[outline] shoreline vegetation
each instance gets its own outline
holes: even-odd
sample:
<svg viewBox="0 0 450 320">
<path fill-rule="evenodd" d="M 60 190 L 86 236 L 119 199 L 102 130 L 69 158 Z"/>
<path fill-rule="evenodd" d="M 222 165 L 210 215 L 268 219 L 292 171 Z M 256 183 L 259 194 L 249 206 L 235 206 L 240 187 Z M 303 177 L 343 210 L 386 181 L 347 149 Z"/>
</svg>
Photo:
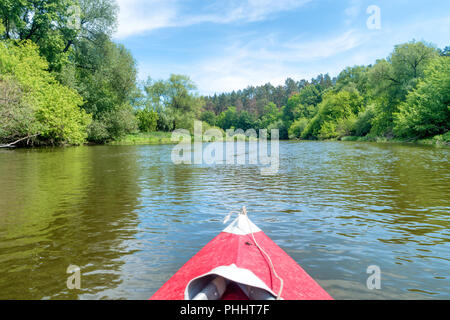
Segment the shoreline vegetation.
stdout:
<svg viewBox="0 0 450 320">
<path fill-rule="evenodd" d="M 395 46 L 388 57 L 377 60 L 374 64 L 347 67 L 335 77 L 323 73 L 310 80 L 296 80 L 288 78 L 283 85 L 250 86 L 241 90 L 207 96 L 199 95 L 196 85 L 188 76 L 172 74 L 167 80 L 154 80 L 138 81 L 137 63 L 128 49 L 112 40 L 112 35 L 117 25 L 118 6 L 114 0 L 95 1 L 55 0 L 49 6 L 46 2 L 5 0 L 0 3 L 0 148 L 79 145 L 90 144 L 158 144 L 170 142 L 170 133 L 177 129 L 186 129 L 192 133 L 194 121 L 200 120 L 205 128 L 266 130 L 279 129 L 280 140 L 325 140 L 395 142 L 416 142 L 420 144 L 448 145 L 450 125 L 450 46 L 442 49 L 423 41 L 412 41 Z M 69 4 L 80 5 L 82 23 L 74 28 L 67 8 Z"/>
<path fill-rule="evenodd" d="M 387 143 L 405 143 L 413 145 L 424 145 L 440 147 L 450 147 L 450 133 L 442 135 L 438 135 L 431 138 L 418 140 L 404 139 L 390 139 L 383 137 L 367 137 L 347 136 L 339 139 L 317 140 L 309 140 L 293 139 L 281 140 L 284 141 L 295 141 L 299 142 L 316 141 L 332 141 L 355 142 L 364 142 Z M 159 145 L 178 144 L 178 141 L 172 141 L 171 137 L 171 133 L 165 132 L 152 132 L 150 133 L 142 133 L 130 134 L 118 140 L 109 142 L 107 145 Z M 195 139 L 191 136 L 192 141 Z M 245 141 L 249 141 L 247 137 Z M 205 143 L 210 141 L 203 141 Z"/>
</svg>

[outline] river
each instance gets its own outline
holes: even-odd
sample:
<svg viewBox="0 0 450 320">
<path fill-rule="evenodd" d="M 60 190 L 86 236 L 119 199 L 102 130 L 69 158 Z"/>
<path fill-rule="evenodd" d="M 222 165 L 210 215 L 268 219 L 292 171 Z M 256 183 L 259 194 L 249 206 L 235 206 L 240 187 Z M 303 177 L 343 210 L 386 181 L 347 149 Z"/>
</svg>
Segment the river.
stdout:
<svg viewBox="0 0 450 320">
<path fill-rule="evenodd" d="M 12 150 L 0 150 L 0 299 L 147 299 L 192 256 L 224 228 L 222 221 L 228 212 L 246 206 L 251 219 L 291 256 L 336 299 L 450 299 L 450 163 L 450 149 L 410 145 L 345 142 L 280 142 L 280 161 L 278 173 L 272 176 L 262 176 L 257 165 L 174 165 L 171 159 L 172 146 L 97 146 Z M 81 289 L 69 290 L 66 284 L 69 264 L 81 267 Z M 378 266 L 381 272 L 381 288 L 371 290 L 366 286 L 368 266 Z"/>
</svg>

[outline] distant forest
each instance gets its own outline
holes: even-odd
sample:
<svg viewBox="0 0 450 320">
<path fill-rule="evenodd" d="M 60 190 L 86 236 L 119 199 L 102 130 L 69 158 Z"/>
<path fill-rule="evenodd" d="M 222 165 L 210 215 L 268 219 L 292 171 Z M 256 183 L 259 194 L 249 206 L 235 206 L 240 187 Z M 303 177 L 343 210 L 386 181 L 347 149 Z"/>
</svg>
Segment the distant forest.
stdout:
<svg viewBox="0 0 450 320">
<path fill-rule="evenodd" d="M 348 67 L 333 79 L 327 74 L 308 80 L 287 79 L 283 86 L 264 85 L 212 96 L 198 96 L 196 86 L 187 75 L 172 75 L 166 80 L 149 79 L 143 82 L 138 81 L 136 62 L 127 48 L 112 41 L 111 37 L 117 25 L 118 7 L 114 0 L 22 0 L 1 0 L 0 5 L 0 146 L 77 145 L 88 142 L 103 143 L 121 139 L 125 136 L 159 131 L 168 132 L 178 128 L 191 129 L 195 119 L 203 121 L 204 128 L 279 129 L 281 139 L 347 139 L 354 137 L 371 139 L 378 137 L 413 140 L 437 136 L 449 141 L 450 113 L 450 48 L 439 49 L 429 43 L 413 41 L 396 46 L 388 57 L 376 61 L 373 65 Z M 79 20 L 73 23 L 74 6 L 79 9 Z"/>
</svg>

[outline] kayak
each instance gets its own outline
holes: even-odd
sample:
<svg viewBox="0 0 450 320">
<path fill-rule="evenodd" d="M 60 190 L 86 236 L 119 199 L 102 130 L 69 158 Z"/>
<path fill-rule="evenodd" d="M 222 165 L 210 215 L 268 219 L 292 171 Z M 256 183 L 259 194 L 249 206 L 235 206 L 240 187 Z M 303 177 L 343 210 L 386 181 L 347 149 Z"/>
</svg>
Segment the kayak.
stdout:
<svg viewBox="0 0 450 320">
<path fill-rule="evenodd" d="M 244 206 L 236 219 L 186 263 L 152 296 L 149 300 L 273 300 L 277 299 L 290 300 L 329 300 L 333 299 L 313 278 L 249 219 Z"/>
</svg>

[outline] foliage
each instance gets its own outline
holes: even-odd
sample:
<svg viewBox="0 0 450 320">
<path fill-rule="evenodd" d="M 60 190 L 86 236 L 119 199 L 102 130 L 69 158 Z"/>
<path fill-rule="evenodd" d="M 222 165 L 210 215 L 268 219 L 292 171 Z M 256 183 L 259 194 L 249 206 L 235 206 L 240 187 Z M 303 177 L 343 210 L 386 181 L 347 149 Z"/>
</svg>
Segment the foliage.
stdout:
<svg viewBox="0 0 450 320">
<path fill-rule="evenodd" d="M 158 118 L 158 113 L 152 109 L 146 108 L 145 109 L 139 110 L 137 112 L 137 117 L 139 130 L 142 132 L 151 132 L 156 131 Z"/>
<path fill-rule="evenodd" d="M 192 130 L 193 126 L 194 120 L 199 118 L 202 104 L 202 99 L 195 95 L 196 86 L 189 77 L 182 75 L 178 75 L 172 74 L 168 80 L 163 80 L 153 81 L 150 77 L 144 84 L 144 104 L 152 108 L 158 112 L 159 118 L 157 126 L 158 130 L 168 131 L 176 129 L 185 129 Z"/>
<path fill-rule="evenodd" d="M 397 112 L 399 104 L 404 101 L 409 91 L 415 88 L 419 80 L 423 78 L 425 70 L 430 62 L 438 56 L 438 50 L 423 42 L 413 42 L 397 45 L 392 54 L 386 59 L 378 60 L 369 73 L 369 84 L 376 101 L 377 116 L 373 121 L 374 134 L 379 135 L 391 135 L 393 128 L 393 114 Z"/>
<path fill-rule="evenodd" d="M 131 106 L 126 104 L 125 104 L 115 109 L 111 110 L 102 113 L 101 116 L 93 121 L 89 128 L 89 140 L 99 143 L 107 142 L 121 138 L 130 133 L 137 132 L 138 125 Z"/>
<path fill-rule="evenodd" d="M 306 118 L 299 118 L 293 122 L 288 131 L 289 140 L 290 139 L 296 139 L 301 137 L 302 133 L 305 129 L 308 124 L 308 121 L 310 121 Z"/>
<path fill-rule="evenodd" d="M 14 112 L 21 109 L 15 104 L 5 104 L 6 108 L 11 107 L 10 112 L 20 118 L 27 114 L 21 122 L 21 126 L 29 128 L 27 134 L 39 134 L 39 138 L 53 144 L 65 143 L 74 144 L 79 144 L 84 142 L 86 138 L 86 129 L 90 121 L 90 116 L 79 108 L 82 104 L 82 99 L 77 92 L 64 86 L 57 82 L 53 75 L 47 71 L 49 65 L 39 54 L 37 46 L 29 41 L 15 43 L 14 41 L 5 41 L 0 43 L 0 73 L 8 78 L 7 82 L 17 85 L 16 95 L 20 105 L 25 107 L 24 114 L 20 115 Z M 33 112 L 29 113 L 30 107 Z"/>
<path fill-rule="evenodd" d="M 214 112 L 207 110 L 203 112 L 202 112 L 200 117 L 200 121 L 201 120 L 207 123 L 212 126 L 215 126 L 217 122 L 217 117 Z"/>
<path fill-rule="evenodd" d="M 238 116 L 236 109 L 236 107 L 232 106 L 227 109 L 227 110 L 223 112 L 218 116 L 217 123 L 219 127 L 225 130 L 225 129 L 238 128 L 236 127 Z"/>
<path fill-rule="evenodd" d="M 116 26 L 118 8 L 114 0 L 3 0 L 0 4 L 0 143 L 8 143 L 25 137 L 27 141 L 52 144 L 80 144 L 88 140 L 99 143 L 128 139 L 139 130 L 145 137 L 156 130 L 168 132 L 178 128 L 193 130 L 194 120 L 202 120 L 204 130 L 211 127 L 243 129 L 280 129 L 280 139 L 294 138 L 311 139 L 347 139 L 351 136 L 372 140 L 394 138 L 411 139 L 447 136 L 449 128 L 449 47 L 440 50 L 427 43 L 414 41 L 398 45 L 386 59 L 380 59 L 372 66 L 355 66 L 346 68 L 335 78 L 322 74 L 313 79 L 296 81 L 289 77 L 282 85 L 274 86 L 269 83 L 256 87 L 250 86 L 242 90 L 202 97 L 197 94 L 195 84 L 188 76 L 172 74 L 167 80 L 148 80 L 138 85 L 136 63 L 130 52 L 122 45 L 113 42 L 110 37 Z M 79 25 L 74 28 L 74 8 L 79 8 Z"/>
<path fill-rule="evenodd" d="M 106 36 L 102 35 L 93 42 L 88 40 L 80 42 L 79 49 L 76 54 L 77 67 L 75 72 L 76 86 L 78 90 L 85 100 L 83 107 L 87 113 L 91 114 L 95 122 L 90 130 L 89 139 L 98 142 L 102 142 L 99 138 L 104 137 L 105 141 L 112 139 L 131 132 L 135 126 L 131 124 L 134 121 L 130 118 L 134 117 L 131 105 L 137 96 L 136 79 L 137 72 L 134 59 L 128 50 L 124 46 L 113 43 Z M 117 117 L 122 118 L 127 121 L 115 121 Z M 104 130 L 113 130 L 110 132 L 104 132 Z M 104 121 L 104 126 L 100 123 Z M 97 131 L 97 135 L 92 133 Z"/>
<path fill-rule="evenodd" d="M 20 87 L 14 79 L 10 77 L 3 76 L 0 80 L 0 143 L 9 143 L 23 138 L 32 136 L 39 133 L 39 125 L 35 118 L 35 114 L 32 107 L 23 101 L 23 93 Z"/>
<path fill-rule="evenodd" d="M 38 0 L 3 0 L 0 4 L 0 17 L 5 25 L 2 34 L 4 39 L 30 40 L 37 44 L 41 55 L 45 57 L 49 64 L 50 70 L 59 72 L 63 66 L 69 62 L 69 49 L 83 39 L 90 39 L 99 34 L 111 34 L 115 27 L 118 7 L 113 0 L 48 0 L 44 1 Z"/>
<path fill-rule="evenodd" d="M 375 110 L 374 105 L 369 105 L 367 108 L 359 113 L 355 123 L 354 126 L 354 133 L 355 135 L 360 137 L 365 136 L 370 133 L 370 132 L 372 128 L 372 120 L 374 119 L 375 115 Z"/>
<path fill-rule="evenodd" d="M 416 88 L 408 93 L 406 101 L 399 105 L 399 110 L 395 115 L 395 133 L 401 137 L 417 137 L 422 138 L 447 132 L 450 128 L 450 57 L 442 57 L 434 60 L 425 71 L 425 75 L 424 79 L 420 80 Z"/>
<path fill-rule="evenodd" d="M 322 139 L 326 139 L 338 136 L 337 128 L 338 120 L 343 119 L 354 119 L 354 116 L 360 112 L 363 106 L 362 105 L 363 99 L 357 90 L 345 90 L 337 92 L 330 91 L 325 94 L 323 100 L 318 107 L 319 109 L 316 115 L 308 124 L 302 134 L 302 138 L 318 137 Z M 343 125 L 341 122 L 341 128 Z M 346 125 L 346 131 L 348 128 Z"/>
</svg>

